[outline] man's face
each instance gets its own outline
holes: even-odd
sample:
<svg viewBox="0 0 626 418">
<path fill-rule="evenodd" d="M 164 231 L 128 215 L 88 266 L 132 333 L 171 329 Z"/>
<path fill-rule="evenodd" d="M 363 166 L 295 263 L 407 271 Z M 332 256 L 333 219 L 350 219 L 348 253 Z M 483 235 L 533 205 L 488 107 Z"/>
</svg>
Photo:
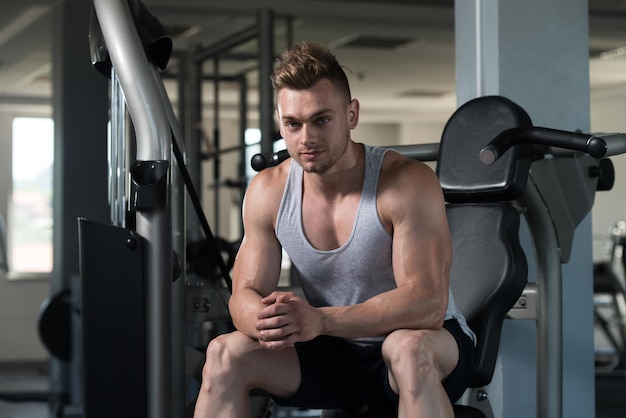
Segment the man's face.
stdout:
<svg viewBox="0 0 626 418">
<path fill-rule="evenodd" d="M 345 98 L 334 88 L 330 81 L 322 79 L 310 88 L 303 90 L 298 90 L 283 88 L 277 94 L 277 116 L 279 121 L 281 134 L 285 140 L 290 155 L 308 172 L 321 174 L 330 169 L 343 155 L 350 140 L 350 130 L 356 127 L 358 120 L 358 102 L 354 100 L 347 104 Z"/>
</svg>

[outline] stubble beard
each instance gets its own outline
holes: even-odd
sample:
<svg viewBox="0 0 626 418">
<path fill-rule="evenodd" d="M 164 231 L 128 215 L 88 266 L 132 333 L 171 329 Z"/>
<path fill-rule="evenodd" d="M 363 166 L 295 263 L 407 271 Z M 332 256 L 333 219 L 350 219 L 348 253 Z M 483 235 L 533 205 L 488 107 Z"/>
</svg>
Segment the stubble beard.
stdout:
<svg viewBox="0 0 626 418">
<path fill-rule="evenodd" d="M 330 148 L 323 160 L 309 164 L 305 162 L 301 161 L 300 164 L 305 172 L 315 174 L 322 174 L 329 170 L 345 153 L 348 147 L 350 140 L 349 134 L 347 138 L 341 147 L 342 148 Z"/>
</svg>

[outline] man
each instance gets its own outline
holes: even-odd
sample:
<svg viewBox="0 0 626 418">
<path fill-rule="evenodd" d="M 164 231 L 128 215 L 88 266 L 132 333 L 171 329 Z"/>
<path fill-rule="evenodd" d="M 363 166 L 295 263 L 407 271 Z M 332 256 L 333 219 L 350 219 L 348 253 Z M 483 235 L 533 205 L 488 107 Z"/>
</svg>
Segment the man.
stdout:
<svg viewBox="0 0 626 418">
<path fill-rule="evenodd" d="M 317 408 L 356 408 L 364 404 L 390 403 L 398 406 L 398 417 L 453 417 L 452 402 L 462 394 L 473 366 L 474 337 L 454 305 L 449 288 L 448 274 L 451 260 L 451 246 L 442 193 L 437 178 L 428 166 L 390 151 L 359 144 L 350 138 L 359 121 L 359 101 L 352 99 L 346 75 L 334 56 L 323 47 L 303 42 L 280 56 L 272 80 L 276 95 L 276 116 L 291 159 L 258 174 L 249 186 L 244 203 L 244 237 L 233 270 L 233 293 L 228 306 L 237 331 L 216 338 L 208 345 L 202 385 L 195 409 L 195 418 L 249 417 L 248 393 L 251 388 L 264 388 L 279 404 Z M 305 300 L 294 293 L 276 291 L 281 266 L 281 248 L 287 252 L 300 279 Z"/>
</svg>

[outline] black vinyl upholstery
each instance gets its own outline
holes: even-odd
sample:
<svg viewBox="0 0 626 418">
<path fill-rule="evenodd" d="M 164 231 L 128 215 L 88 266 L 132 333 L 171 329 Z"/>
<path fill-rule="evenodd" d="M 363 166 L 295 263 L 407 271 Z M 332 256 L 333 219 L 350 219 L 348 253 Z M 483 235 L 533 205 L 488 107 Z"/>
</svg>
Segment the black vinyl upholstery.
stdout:
<svg viewBox="0 0 626 418">
<path fill-rule="evenodd" d="M 510 201 L 516 199 L 525 191 L 533 146 L 526 144 L 511 148 L 492 165 L 484 165 L 479 158 L 480 150 L 501 132 L 511 128 L 532 127 L 532 123 L 527 113 L 515 103 L 501 96 L 487 96 L 471 100 L 458 108 L 446 124 L 442 136 L 437 164 L 437 174 L 448 202 L 479 202 Z"/>
</svg>

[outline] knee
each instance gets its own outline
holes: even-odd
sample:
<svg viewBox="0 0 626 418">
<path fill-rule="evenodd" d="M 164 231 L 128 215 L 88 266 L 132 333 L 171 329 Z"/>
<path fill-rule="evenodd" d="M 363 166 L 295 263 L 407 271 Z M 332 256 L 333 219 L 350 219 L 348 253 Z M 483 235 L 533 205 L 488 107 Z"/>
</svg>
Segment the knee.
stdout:
<svg viewBox="0 0 626 418">
<path fill-rule="evenodd" d="M 390 335 L 385 342 L 383 349 L 386 353 L 386 357 L 389 364 L 390 368 L 396 376 L 406 373 L 409 376 L 415 377 L 438 376 L 435 361 L 435 354 L 432 350 L 432 346 L 429 342 L 428 332 L 416 330 L 417 331 L 397 331 L 397 335 Z"/>
<path fill-rule="evenodd" d="M 237 356 L 237 351 L 236 337 L 231 334 L 225 334 L 214 338 L 210 342 L 206 350 L 206 358 L 202 373 L 203 381 L 211 380 L 213 378 L 222 378 L 236 371 L 241 359 Z"/>
</svg>

